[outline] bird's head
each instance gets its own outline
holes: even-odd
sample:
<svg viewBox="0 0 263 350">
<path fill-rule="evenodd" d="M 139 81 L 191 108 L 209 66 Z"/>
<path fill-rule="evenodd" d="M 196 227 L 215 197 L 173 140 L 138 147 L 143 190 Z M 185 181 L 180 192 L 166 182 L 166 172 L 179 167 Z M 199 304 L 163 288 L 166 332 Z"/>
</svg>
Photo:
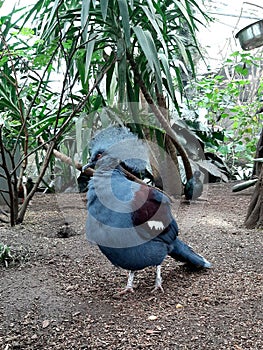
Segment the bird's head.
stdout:
<svg viewBox="0 0 263 350">
<path fill-rule="evenodd" d="M 83 171 L 88 168 L 92 168 L 94 169 L 99 159 L 102 157 L 103 151 L 99 151 L 90 158 L 89 163 L 82 167 L 82 169 Z"/>
<path fill-rule="evenodd" d="M 90 153 L 91 155 L 89 163 L 82 168 L 84 170 L 89 167 L 93 168 L 98 167 L 105 166 L 113 168 L 120 164 L 129 171 L 135 174 L 145 171 L 148 161 L 148 153 L 145 144 L 134 134 L 126 127 L 119 127 L 111 126 L 101 131 L 94 136 L 90 144 Z"/>
<path fill-rule="evenodd" d="M 102 170 L 113 169 L 117 167 L 121 162 L 117 157 L 114 157 L 106 151 L 102 152 L 99 151 L 99 152 L 94 155 L 94 156 L 90 158 L 90 160 L 88 164 L 82 167 L 82 171 L 84 171 L 88 168 L 98 169 L 98 168 Z"/>
<path fill-rule="evenodd" d="M 201 172 L 199 170 L 195 170 L 193 176 L 193 177 L 198 178 L 202 177 L 201 176 Z"/>
</svg>

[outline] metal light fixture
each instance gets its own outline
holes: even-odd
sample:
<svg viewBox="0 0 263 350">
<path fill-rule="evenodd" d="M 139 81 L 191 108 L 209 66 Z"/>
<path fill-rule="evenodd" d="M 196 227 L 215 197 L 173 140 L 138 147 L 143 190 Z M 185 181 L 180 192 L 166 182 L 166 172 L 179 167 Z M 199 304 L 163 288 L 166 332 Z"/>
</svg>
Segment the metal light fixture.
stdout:
<svg viewBox="0 0 263 350">
<path fill-rule="evenodd" d="M 259 21 L 253 23 L 247 26 L 238 32 L 235 37 L 239 39 L 240 44 L 243 50 L 250 50 L 258 47 L 263 45 L 263 20 L 259 20 Z"/>
</svg>

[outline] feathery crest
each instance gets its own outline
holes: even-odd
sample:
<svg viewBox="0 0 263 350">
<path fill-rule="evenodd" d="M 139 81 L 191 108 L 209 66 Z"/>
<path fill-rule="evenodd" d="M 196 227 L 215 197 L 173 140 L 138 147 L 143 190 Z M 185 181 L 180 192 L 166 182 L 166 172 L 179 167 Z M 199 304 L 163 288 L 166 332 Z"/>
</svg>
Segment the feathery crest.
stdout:
<svg viewBox="0 0 263 350">
<path fill-rule="evenodd" d="M 134 173 L 144 172 L 149 162 L 147 148 L 145 143 L 141 140 L 126 127 L 111 126 L 98 132 L 93 138 L 90 143 L 90 148 L 91 160 L 93 160 L 99 152 L 100 153 L 106 152 L 110 157 L 119 159 L 129 169 Z"/>
</svg>

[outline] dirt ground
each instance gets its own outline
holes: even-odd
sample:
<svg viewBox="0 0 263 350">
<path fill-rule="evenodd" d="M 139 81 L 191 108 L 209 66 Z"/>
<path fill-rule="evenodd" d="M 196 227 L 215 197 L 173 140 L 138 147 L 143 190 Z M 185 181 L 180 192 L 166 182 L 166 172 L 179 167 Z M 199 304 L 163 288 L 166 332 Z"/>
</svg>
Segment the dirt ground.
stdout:
<svg viewBox="0 0 263 350">
<path fill-rule="evenodd" d="M 165 259 L 162 271 L 164 293 L 152 292 L 155 278 L 155 268 L 148 268 L 135 275 L 136 292 L 119 297 L 115 294 L 126 285 L 127 271 L 113 267 L 95 246 L 90 245 L 85 239 L 86 197 L 78 194 L 50 195 L 36 194 L 30 206 L 24 224 L 13 228 L 0 223 L 0 242 L 10 245 L 19 259 L 16 264 L 7 268 L 0 266 L 0 350 L 17 349 L 70 349 L 157 349 L 259 350 L 263 348 L 262 313 L 262 231 L 244 229 L 243 223 L 253 188 L 239 193 L 231 193 L 232 184 L 209 184 L 206 201 L 198 201 L 190 205 L 182 204 L 173 208 L 181 229 L 180 237 L 213 263 L 213 268 L 205 271 L 193 271 L 170 258 Z"/>
</svg>

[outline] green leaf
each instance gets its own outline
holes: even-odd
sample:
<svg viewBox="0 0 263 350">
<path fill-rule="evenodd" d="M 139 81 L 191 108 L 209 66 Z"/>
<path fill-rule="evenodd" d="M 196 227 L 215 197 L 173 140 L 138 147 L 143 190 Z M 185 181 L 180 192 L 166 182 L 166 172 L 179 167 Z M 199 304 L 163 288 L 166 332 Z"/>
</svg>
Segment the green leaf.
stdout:
<svg viewBox="0 0 263 350">
<path fill-rule="evenodd" d="M 116 88 L 117 84 L 115 70 L 115 65 L 110 63 L 115 59 L 115 57 L 114 52 L 112 52 L 108 60 L 108 62 L 111 66 L 106 75 L 106 91 L 109 104 L 111 105 L 114 99 L 115 93 Z"/>
<path fill-rule="evenodd" d="M 176 77 L 176 82 L 178 85 L 179 91 L 181 95 L 182 95 L 184 88 L 181 76 L 181 69 L 177 66 L 173 69 L 175 69 Z"/>
<path fill-rule="evenodd" d="M 216 177 L 221 178 L 222 181 L 227 182 L 228 182 L 228 179 L 224 172 L 223 172 L 216 166 L 209 161 L 207 160 L 201 160 L 196 162 L 199 166 L 207 171 L 211 174 Z"/>
<path fill-rule="evenodd" d="M 35 123 L 27 129 L 36 129 L 40 127 L 41 125 L 45 124 L 45 126 L 50 124 L 56 121 L 56 116 L 52 115 L 53 116 L 49 116 Z"/>
<path fill-rule="evenodd" d="M 150 21 L 153 27 L 156 32 L 158 39 L 161 42 L 165 55 L 168 56 L 168 52 L 166 43 L 165 42 L 163 34 L 157 20 L 157 16 L 153 11 L 153 9 L 151 13 L 150 10 L 145 6 L 141 6 L 141 7 L 146 15 L 148 20 Z M 154 6 L 151 6 L 151 10 L 152 8 Z M 149 4 L 149 1 L 148 2 Z M 159 21 L 160 23 L 160 20 Z"/>
<path fill-rule="evenodd" d="M 126 92 L 126 81 L 127 69 L 127 65 L 126 54 L 124 54 L 118 63 L 118 85 L 119 99 L 119 103 L 122 104 L 125 102 Z"/>
<path fill-rule="evenodd" d="M 164 69 L 165 76 L 167 80 L 168 91 L 173 101 L 176 100 L 175 93 L 174 89 L 172 76 L 171 76 L 169 64 L 167 56 L 161 53 L 159 53 L 159 56 L 161 60 L 162 64 L 162 65 Z"/>
<path fill-rule="evenodd" d="M 130 46 L 130 22 L 129 13 L 128 9 L 127 0 L 118 0 L 118 2 L 121 18 L 122 23 L 124 31 L 124 36 L 127 48 L 128 47 Z"/>
<path fill-rule="evenodd" d="M 100 3 L 102 16 L 104 21 L 106 20 L 108 8 L 108 0 L 101 0 Z"/>
<path fill-rule="evenodd" d="M 154 62 L 153 54 L 151 53 L 147 38 L 146 37 L 145 33 L 141 27 L 136 26 L 136 27 L 133 28 L 133 30 L 144 53 L 148 61 L 148 63 L 152 71 L 154 71 L 154 65 L 153 60 Z"/>
<path fill-rule="evenodd" d="M 155 73 L 155 77 L 158 89 L 161 93 L 162 89 L 162 78 L 161 73 L 160 64 L 155 44 L 151 34 L 149 31 L 145 31 L 141 28 L 137 26 L 133 28 L 133 29 L 141 47 L 146 57 L 152 71 L 153 72 Z"/>
<path fill-rule="evenodd" d="M 157 143 L 161 150 L 164 150 L 165 148 L 165 134 L 162 130 L 158 128 L 154 128 L 154 131 Z M 162 156 L 163 158 L 165 154 L 165 152 L 161 154 Z"/>
<path fill-rule="evenodd" d="M 89 38 L 90 40 L 86 45 L 86 52 L 85 69 L 85 83 L 89 75 L 89 71 L 91 62 L 92 56 L 94 52 L 95 42 L 95 37 L 94 39 L 95 34 L 92 33 Z"/>
<path fill-rule="evenodd" d="M 159 92 L 163 91 L 162 90 L 162 76 L 159 58 L 158 55 L 156 46 L 152 36 L 150 32 L 146 30 L 145 34 L 148 41 L 149 46 L 150 50 L 152 53 L 154 68 L 155 77 L 157 85 Z"/>
<path fill-rule="evenodd" d="M 83 37 L 84 43 L 87 39 L 88 27 L 89 18 L 90 6 L 91 1 L 89 0 L 82 0 L 81 15 L 81 25 L 83 33 Z"/>
<path fill-rule="evenodd" d="M 188 55 L 186 48 L 182 41 L 178 35 L 175 35 L 174 34 L 173 39 L 178 47 L 185 63 L 188 65 L 189 64 Z"/>
<path fill-rule="evenodd" d="M 190 50 L 186 49 L 187 61 L 185 61 L 186 63 L 189 62 L 193 76 L 194 77 L 196 76 L 195 71 L 195 63 L 193 62 L 192 55 Z"/>
<path fill-rule="evenodd" d="M 55 0 L 53 4 L 52 5 L 52 9 L 49 16 L 49 19 L 46 26 L 47 29 L 51 27 L 51 24 L 55 16 L 56 12 L 57 12 L 61 2 L 60 0 Z"/>
<path fill-rule="evenodd" d="M 259 179 L 252 179 L 254 180 L 250 180 L 234 185 L 232 188 L 232 192 L 238 192 L 248 188 L 256 184 L 258 180 Z"/>
<path fill-rule="evenodd" d="M 238 65 L 239 66 L 235 66 L 235 68 L 234 68 L 236 72 L 244 76 L 247 76 L 248 74 L 249 73 L 247 68 L 244 68 Z"/>
<path fill-rule="evenodd" d="M 194 34 L 195 27 L 196 27 L 194 23 L 192 18 L 192 14 L 190 10 L 189 12 L 189 8 L 185 7 L 184 8 L 183 1 L 181 1 L 173 0 L 174 4 L 179 8 L 183 16 L 183 17 L 188 23 L 189 28 L 192 34 Z M 187 3 L 187 1 L 184 2 Z"/>
<path fill-rule="evenodd" d="M 233 52 L 230 56 L 236 57 L 240 55 L 240 52 L 238 51 L 234 51 L 236 52 Z"/>
</svg>

